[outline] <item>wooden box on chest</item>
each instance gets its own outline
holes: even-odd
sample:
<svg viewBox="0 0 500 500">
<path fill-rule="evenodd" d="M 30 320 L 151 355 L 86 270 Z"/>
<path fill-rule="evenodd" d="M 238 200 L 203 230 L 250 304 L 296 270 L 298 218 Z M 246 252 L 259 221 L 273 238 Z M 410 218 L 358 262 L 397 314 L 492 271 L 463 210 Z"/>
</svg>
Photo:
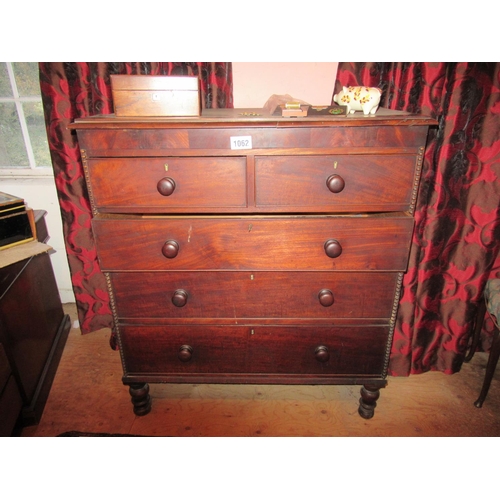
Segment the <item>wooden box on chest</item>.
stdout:
<svg viewBox="0 0 500 500">
<path fill-rule="evenodd" d="M 374 116 L 327 117 L 294 119 L 265 116 L 248 117 L 242 110 L 205 110 L 200 118 L 129 119 L 106 116 L 77 120 L 71 127 L 77 129 L 93 211 L 93 228 L 101 267 L 108 280 L 115 325 L 124 371 L 123 382 L 129 386 L 136 415 L 151 411 L 148 383 L 362 384 L 359 414 L 366 419 L 373 416 L 380 389 L 385 386 L 392 337 L 403 275 L 406 270 L 414 223 L 413 216 L 428 126 L 435 122 L 428 118 L 382 110 Z"/>
<path fill-rule="evenodd" d="M 198 77 L 192 76 L 163 76 L 141 75 L 110 75 L 114 109 L 116 116 L 132 117 L 143 116 L 199 116 L 201 111 L 200 90 L 200 82 Z"/>
</svg>

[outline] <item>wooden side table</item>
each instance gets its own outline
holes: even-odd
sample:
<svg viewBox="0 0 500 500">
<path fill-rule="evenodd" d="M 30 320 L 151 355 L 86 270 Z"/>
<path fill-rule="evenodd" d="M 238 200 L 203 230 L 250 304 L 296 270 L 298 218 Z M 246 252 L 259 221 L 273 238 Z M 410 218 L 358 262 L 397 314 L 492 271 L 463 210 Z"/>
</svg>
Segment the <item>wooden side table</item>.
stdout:
<svg viewBox="0 0 500 500">
<path fill-rule="evenodd" d="M 64 314 L 48 250 L 37 254 L 34 249 L 34 254 L 0 268 L 0 342 L 4 356 L 0 360 L 0 372 L 4 374 L 6 379 L 0 399 L 0 421 L 5 419 L 6 425 L 0 429 L 3 435 L 9 435 L 12 431 L 13 412 L 17 412 L 19 426 L 36 425 L 41 417 L 71 325 L 69 316 Z M 45 221 L 45 211 L 35 211 L 37 233 L 42 241 L 49 239 Z M 18 413 L 16 400 L 21 397 L 22 407 Z M 18 390 L 11 384 L 13 379 Z M 29 246 L 22 249 L 29 250 Z M 27 243 L 20 246 L 32 244 Z"/>
</svg>

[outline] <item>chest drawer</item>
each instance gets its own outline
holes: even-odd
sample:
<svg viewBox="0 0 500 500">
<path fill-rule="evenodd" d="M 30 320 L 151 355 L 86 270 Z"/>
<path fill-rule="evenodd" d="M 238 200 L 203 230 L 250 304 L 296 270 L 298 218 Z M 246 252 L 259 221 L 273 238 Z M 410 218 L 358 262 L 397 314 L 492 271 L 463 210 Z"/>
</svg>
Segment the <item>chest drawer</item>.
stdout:
<svg viewBox="0 0 500 500">
<path fill-rule="evenodd" d="M 248 318 L 390 318 L 397 278 L 397 273 L 383 273 L 275 272 L 172 272 L 111 273 L 118 317 L 123 318 L 170 318 L 174 319 L 211 318 L 239 319 Z"/>
<path fill-rule="evenodd" d="M 326 211 L 342 213 L 357 211 L 373 212 L 388 211 L 404 211 L 410 206 L 416 158 L 415 155 L 325 155 L 321 156 L 281 156 L 255 157 L 256 207 L 274 210 L 280 207 L 298 211 L 313 211 L 321 207 Z"/>
<path fill-rule="evenodd" d="M 413 219 L 405 216 L 375 217 L 326 217 L 261 217 L 226 218 L 222 217 L 205 218 L 163 217 L 153 218 L 94 218 L 93 223 L 101 267 L 105 271 L 131 270 L 295 270 L 384 270 L 401 271 L 406 269 L 408 252 L 413 228 Z"/>
<path fill-rule="evenodd" d="M 187 327 L 133 326 L 124 325 L 120 327 L 123 352 L 125 356 L 127 374 L 141 373 L 154 375 L 207 373 L 218 374 L 245 373 L 371 375 L 381 375 L 383 368 L 383 356 L 389 327 L 371 325 L 344 327 L 219 326 L 194 325 Z"/>
<path fill-rule="evenodd" d="M 126 213 L 180 211 L 187 210 L 194 211 L 221 208 L 243 208 L 247 206 L 246 158 L 241 157 L 163 157 L 161 158 L 118 158 L 89 160 L 88 165 L 89 178 L 95 206 L 103 212 L 117 212 Z"/>
<path fill-rule="evenodd" d="M 292 148 L 296 150 L 332 148 L 393 148 L 415 150 L 425 144 L 427 133 L 427 125 L 419 123 L 402 123 L 398 126 L 390 125 L 377 126 L 370 118 L 359 116 L 342 117 L 336 124 L 322 120 L 321 125 L 304 122 L 298 126 L 292 126 L 290 118 L 274 120 L 260 126 L 250 118 L 251 122 L 235 128 L 235 118 L 233 114 L 230 124 L 215 123 L 211 126 L 205 121 L 206 127 L 194 120 L 190 123 L 176 124 L 170 119 L 158 128 L 154 122 L 136 127 L 125 120 L 105 123 L 101 118 L 95 118 L 95 123 L 99 128 L 99 121 L 105 126 L 96 130 L 86 129 L 85 124 L 78 129 L 78 141 L 89 157 L 117 156 L 160 156 L 171 155 L 171 151 L 202 151 L 211 150 L 230 151 L 233 138 L 252 137 L 252 150 Z M 219 113 L 219 110 L 204 110 L 204 120 L 208 119 L 207 111 Z M 353 120 L 357 121 L 356 126 L 344 126 Z M 239 113 L 235 108 L 231 113 Z"/>
</svg>

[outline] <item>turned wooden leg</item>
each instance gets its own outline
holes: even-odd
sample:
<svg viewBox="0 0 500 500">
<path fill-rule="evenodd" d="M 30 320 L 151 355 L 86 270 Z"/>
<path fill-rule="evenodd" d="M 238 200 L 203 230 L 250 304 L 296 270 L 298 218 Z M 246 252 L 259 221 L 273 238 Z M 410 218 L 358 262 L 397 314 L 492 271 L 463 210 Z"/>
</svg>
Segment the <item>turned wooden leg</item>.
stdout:
<svg viewBox="0 0 500 500">
<path fill-rule="evenodd" d="M 482 389 L 478 399 L 476 400 L 474 404 L 477 408 L 481 408 L 486 397 L 488 393 L 489 389 L 500 355 L 500 337 L 498 329 L 495 328 L 493 339 L 487 364 L 485 377 L 483 383 Z"/>
<path fill-rule="evenodd" d="M 149 385 L 146 383 L 143 384 L 138 383 L 134 384 L 130 384 L 129 392 L 131 396 L 131 400 L 133 405 L 134 414 L 138 416 L 143 416 L 149 413 L 151 409 L 151 398 L 149 394 Z"/>
<path fill-rule="evenodd" d="M 374 415 L 374 411 L 377 404 L 376 402 L 380 396 L 380 392 L 378 387 L 368 385 L 364 385 L 361 389 L 360 393 L 361 397 L 359 401 L 359 405 L 358 412 L 360 416 L 366 419 L 371 419 Z"/>
</svg>

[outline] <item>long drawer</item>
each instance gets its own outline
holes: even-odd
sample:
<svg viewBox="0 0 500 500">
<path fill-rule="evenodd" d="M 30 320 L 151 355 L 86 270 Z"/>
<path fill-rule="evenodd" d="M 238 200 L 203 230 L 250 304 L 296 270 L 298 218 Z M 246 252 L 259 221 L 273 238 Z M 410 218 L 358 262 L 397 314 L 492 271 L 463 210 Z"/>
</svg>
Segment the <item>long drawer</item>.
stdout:
<svg viewBox="0 0 500 500">
<path fill-rule="evenodd" d="M 194 211 L 208 209 L 215 211 L 223 207 L 231 207 L 238 211 L 247 206 L 246 157 L 194 157 L 190 158 L 164 157 L 162 158 L 120 158 L 89 160 L 88 165 L 89 177 L 95 206 L 103 211 L 135 213 L 145 210 L 161 212 L 184 210 Z"/>
<path fill-rule="evenodd" d="M 290 126 L 288 118 L 259 126 L 251 125 L 234 127 L 234 122 L 229 127 L 219 123 L 204 128 L 195 122 L 191 128 L 187 122 L 179 126 L 169 123 L 164 127 L 154 125 L 130 129 L 123 121 L 110 129 L 106 126 L 97 130 L 85 130 L 85 126 L 77 126 L 79 143 L 89 157 L 112 157 L 155 156 L 171 155 L 175 152 L 188 152 L 192 154 L 198 150 L 231 153 L 231 146 L 235 138 L 252 138 L 252 150 L 244 151 L 250 153 L 260 150 L 289 149 L 300 150 L 308 149 L 339 148 L 349 149 L 349 151 L 371 148 L 388 150 L 393 148 L 415 151 L 425 143 L 428 125 L 421 123 L 403 124 L 399 126 L 375 126 L 369 117 L 351 117 L 336 124 L 323 122 L 319 127 L 317 123 L 310 126 L 304 122 L 297 127 Z M 355 120 L 366 120 L 366 125 L 359 122 L 351 126 L 344 126 Z"/>
<path fill-rule="evenodd" d="M 124 356 L 126 375 L 137 373 L 147 374 L 240 373 L 381 375 L 383 369 L 383 361 L 389 326 L 325 327 L 287 327 L 277 326 L 227 327 L 198 325 L 186 327 L 133 326 L 121 325 L 120 330 L 122 352 Z"/>
<path fill-rule="evenodd" d="M 255 194 L 256 206 L 272 211 L 281 208 L 291 211 L 311 211 L 323 206 L 329 211 L 340 213 L 358 211 L 373 212 L 406 210 L 411 201 L 412 190 L 416 159 L 416 155 L 325 155 L 321 156 L 263 156 L 255 158 Z"/>
<path fill-rule="evenodd" d="M 381 270 L 402 271 L 406 269 L 407 259 L 414 222 L 408 215 L 378 217 L 355 216 L 323 217 L 243 217 L 239 218 L 217 217 L 142 217 L 132 218 L 96 217 L 92 222 L 97 244 L 100 263 L 102 271 L 136 270 L 360 270 Z"/>
<path fill-rule="evenodd" d="M 397 273 L 369 272 L 231 272 L 221 271 L 193 272 L 120 272 L 111 274 L 118 318 L 233 318 L 237 321 L 242 318 L 389 318 L 392 310 L 397 277 Z"/>
</svg>

